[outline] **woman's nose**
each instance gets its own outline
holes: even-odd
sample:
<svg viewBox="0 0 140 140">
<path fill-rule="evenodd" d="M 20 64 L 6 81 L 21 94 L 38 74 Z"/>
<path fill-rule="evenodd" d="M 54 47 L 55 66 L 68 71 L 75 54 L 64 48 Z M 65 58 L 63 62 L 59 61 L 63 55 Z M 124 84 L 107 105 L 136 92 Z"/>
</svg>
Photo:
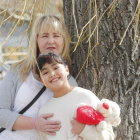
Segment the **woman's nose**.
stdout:
<svg viewBox="0 0 140 140">
<path fill-rule="evenodd" d="M 49 37 L 48 40 L 49 45 L 50 44 L 54 43 L 54 41 L 53 37 Z"/>
</svg>

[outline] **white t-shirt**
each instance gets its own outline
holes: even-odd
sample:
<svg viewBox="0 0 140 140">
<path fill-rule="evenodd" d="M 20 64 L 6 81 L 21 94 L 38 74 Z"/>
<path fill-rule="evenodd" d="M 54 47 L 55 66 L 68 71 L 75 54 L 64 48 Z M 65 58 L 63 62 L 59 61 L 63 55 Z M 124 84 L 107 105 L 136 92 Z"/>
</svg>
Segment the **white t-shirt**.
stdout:
<svg viewBox="0 0 140 140">
<path fill-rule="evenodd" d="M 43 86 L 43 84 L 35 79 L 31 71 L 28 76 L 26 81 L 24 82 L 23 83 L 19 89 L 16 97 L 15 100 L 13 111 L 15 112 L 19 112 L 21 110 L 36 96 Z M 18 130 L 13 132 L 6 130 L 0 134 L 0 140 L 37 140 L 37 131 L 35 130 Z M 38 99 L 38 100 L 22 115 L 34 118 L 37 118 L 39 109 L 53 97 L 53 94 L 51 90 L 49 89 L 48 89 L 44 91 L 44 92 Z M 75 87 L 77 84 L 78 83 L 74 83 L 74 81 L 73 77 L 70 77 L 69 79 L 69 83 L 73 84 L 73 82 Z"/>
</svg>

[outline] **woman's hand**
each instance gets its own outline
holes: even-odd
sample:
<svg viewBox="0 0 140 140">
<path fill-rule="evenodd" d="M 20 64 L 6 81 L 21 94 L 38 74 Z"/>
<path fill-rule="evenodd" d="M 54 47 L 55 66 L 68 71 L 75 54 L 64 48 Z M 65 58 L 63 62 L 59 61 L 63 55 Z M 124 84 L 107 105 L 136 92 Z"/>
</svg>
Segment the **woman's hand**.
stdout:
<svg viewBox="0 0 140 140">
<path fill-rule="evenodd" d="M 81 123 L 76 120 L 77 119 L 73 117 L 74 120 L 71 121 L 72 127 L 72 132 L 78 135 L 82 132 L 85 127 L 85 124 Z"/>
<path fill-rule="evenodd" d="M 54 115 L 52 114 L 44 114 L 40 116 L 36 119 L 35 124 L 37 130 L 45 133 L 49 135 L 55 135 L 57 130 L 58 131 L 59 131 L 61 127 L 60 122 L 60 121 L 47 120 L 47 118 L 51 117 Z"/>
</svg>

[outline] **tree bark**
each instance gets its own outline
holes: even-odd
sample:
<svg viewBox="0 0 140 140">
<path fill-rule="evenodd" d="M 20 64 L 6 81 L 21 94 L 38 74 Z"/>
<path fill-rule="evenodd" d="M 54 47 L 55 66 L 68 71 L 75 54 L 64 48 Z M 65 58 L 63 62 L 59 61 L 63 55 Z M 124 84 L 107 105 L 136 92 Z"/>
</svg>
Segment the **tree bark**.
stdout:
<svg viewBox="0 0 140 140">
<path fill-rule="evenodd" d="M 100 18 L 113 1 L 111 0 L 104 0 L 100 7 L 101 0 L 97 1 L 98 17 L 93 20 L 89 26 L 86 32 L 83 36 L 82 40 L 78 46 L 75 52 L 73 52 L 73 47 L 77 43 L 71 44 L 71 55 L 72 61 L 71 74 L 75 77 L 79 76 L 77 77 L 78 85 L 93 91 L 99 98 L 107 98 L 112 100 L 118 103 L 121 109 L 121 123 L 118 127 L 114 128 L 117 140 L 140 140 L 140 93 L 139 95 L 140 86 L 139 81 L 140 83 L 140 53 L 138 41 L 139 38 L 140 26 L 138 26 L 136 41 L 134 41 L 135 30 L 136 26 L 136 16 L 130 26 L 123 41 L 121 45 L 119 44 L 127 27 L 133 16 L 137 6 L 138 2 L 137 0 L 124 0 L 119 2 L 119 0 L 115 3 L 117 5 L 113 13 L 108 17 L 109 11 L 112 8 L 109 8 L 102 18 L 98 25 L 98 33 L 96 29 L 90 40 L 91 48 L 87 42 L 88 36 L 84 41 L 84 38 L 92 32 L 96 26 L 97 23 Z M 96 13 L 96 5 L 95 1 L 87 0 L 74 0 L 74 13 L 76 21 L 79 35 L 81 33 L 82 29 L 86 24 Z M 64 11 L 65 21 L 72 38 L 70 39 L 74 42 L 78 41 L 76 26 L 74 19 L 74 15 L 71 19 L 72 13 L 72 1 L 68 0 L 63 0 L 64 4 Z M 84 63 L 85 64 L 82 70 L 81 69 Z M 93 50 L 91 54 L 90 55 L 90 50 Z M 88 56 L 88 61 L 85 60 Z"/>
</svg>

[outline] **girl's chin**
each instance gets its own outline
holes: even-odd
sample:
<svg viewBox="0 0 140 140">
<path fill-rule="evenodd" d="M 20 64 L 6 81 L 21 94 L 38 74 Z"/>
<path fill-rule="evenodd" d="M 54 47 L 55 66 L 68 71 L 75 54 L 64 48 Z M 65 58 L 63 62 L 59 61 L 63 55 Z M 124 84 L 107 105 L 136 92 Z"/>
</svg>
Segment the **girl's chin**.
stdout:
<svg viewBox="0 0 140 140">
<path fill-rule="evenodd" d="M 55 84 L 55 89 L 53 84 L 53 89 L 56 90 L 61 90 L 59 89 L 63 88 L 62 84 Z M 51 87 L 50 88 L 51 90 Z"/>
</svg>

